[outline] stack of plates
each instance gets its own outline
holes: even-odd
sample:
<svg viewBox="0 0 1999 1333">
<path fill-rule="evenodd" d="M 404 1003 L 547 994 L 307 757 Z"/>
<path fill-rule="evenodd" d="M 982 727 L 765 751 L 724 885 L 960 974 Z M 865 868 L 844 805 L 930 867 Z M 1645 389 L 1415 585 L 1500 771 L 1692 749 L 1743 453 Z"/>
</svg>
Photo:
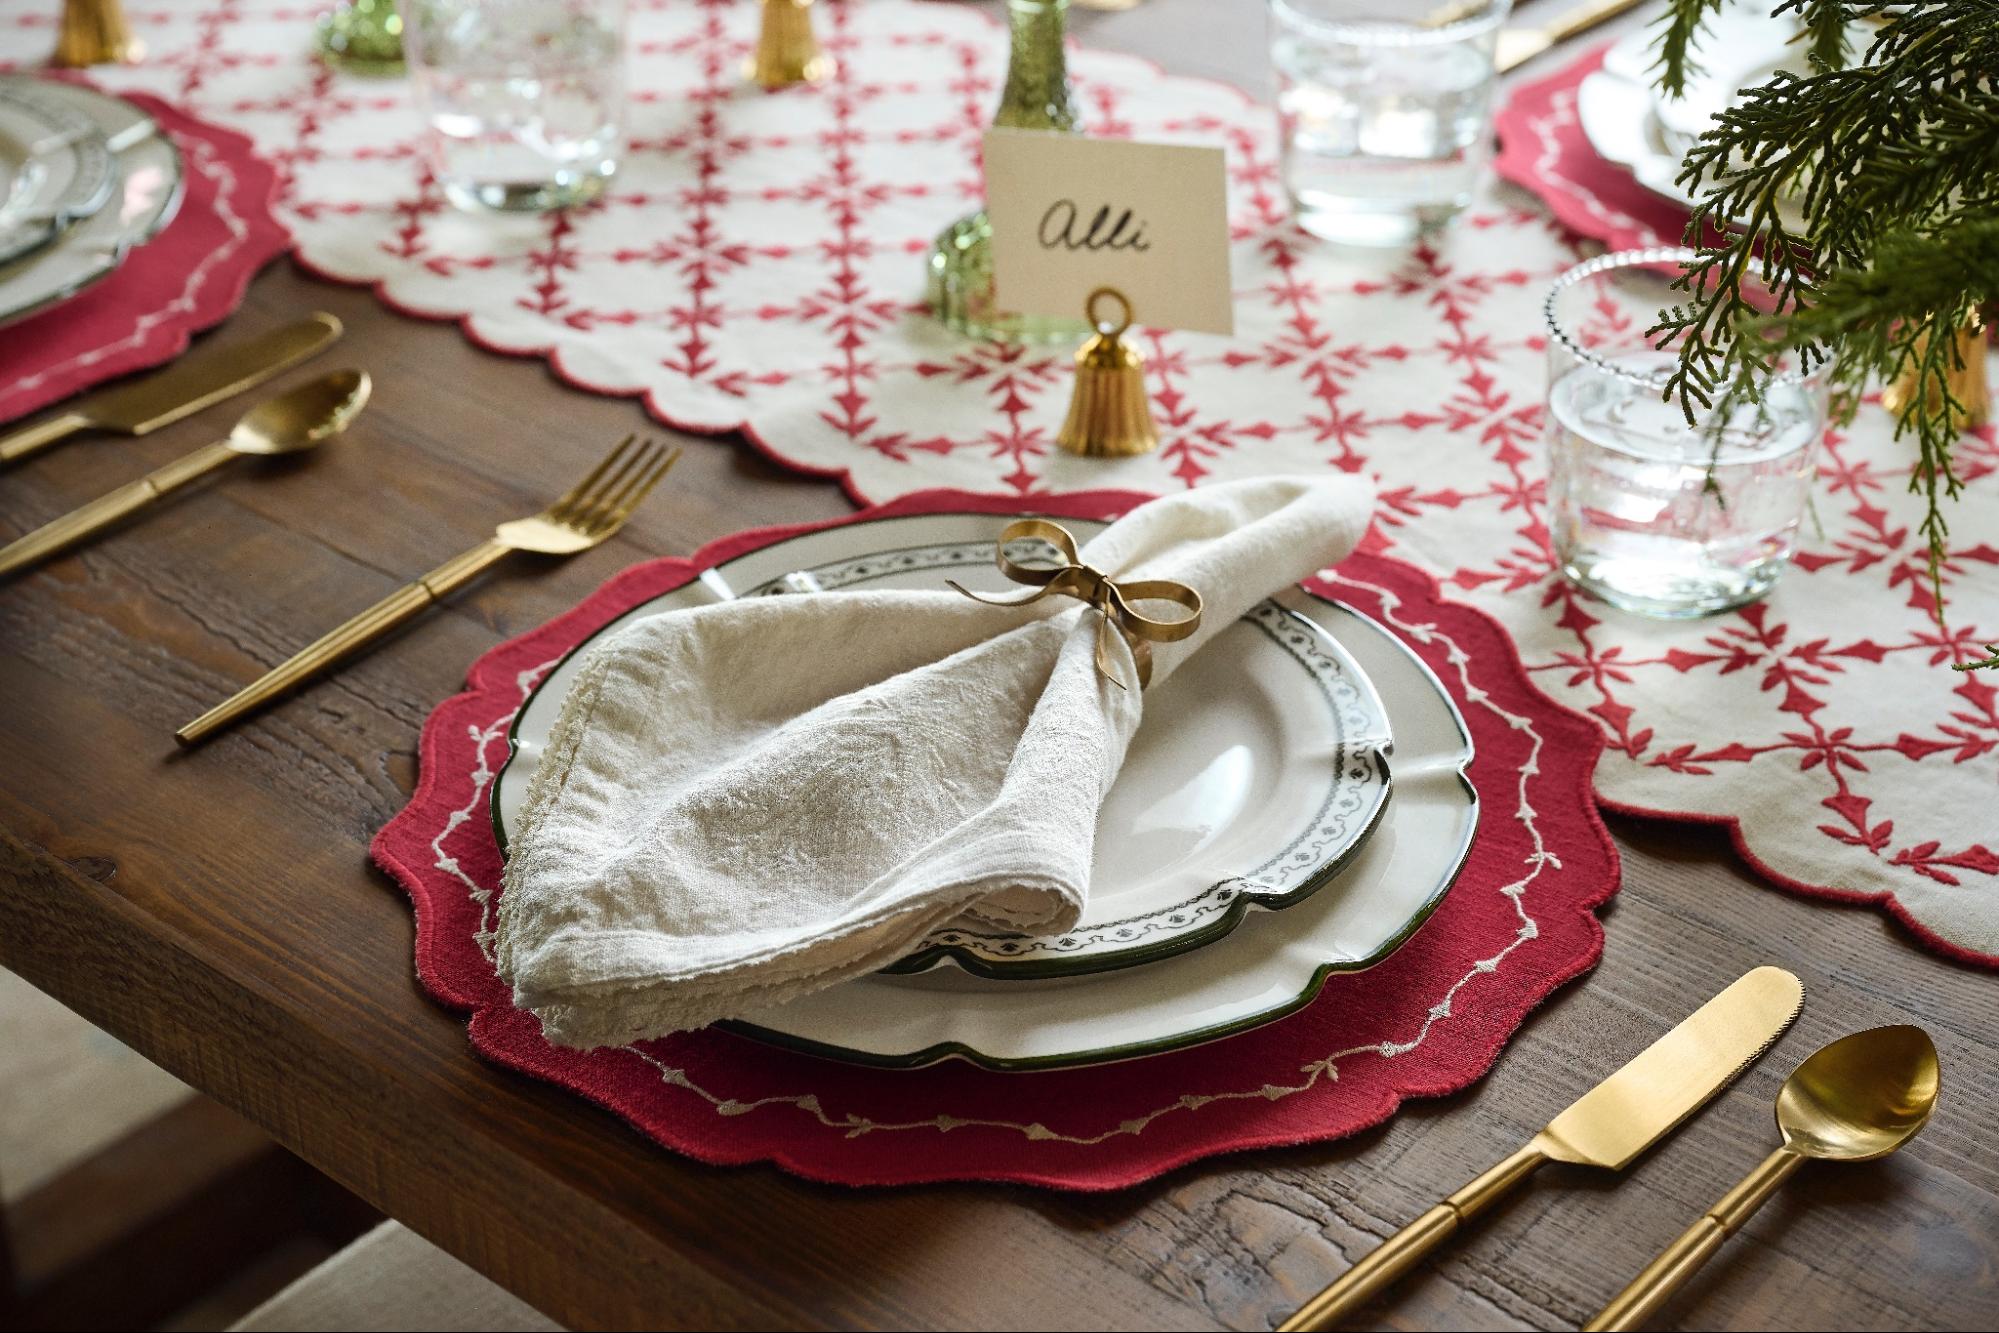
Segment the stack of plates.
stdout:
<svg viewBox="0 0 1999 1333">
<path fill-rule="evenodd" d="M 151 238 L 170 220 L 183 192 L 184 172 L 178 152 L 143 112 L 120 100 L 89 89 L 17 75 L 0 75 L 0 326 L 35 314 L 79 293 L 113 273 L 133 248 Z"/>
<path fill-rule="evenodd" d="M 1060 935 L 1024 936 L 965 921 L 940 930 L 894 967 L 734 1024 L 758 1039 L 838 1059 L 898 1068 L 958 1057 L 997 1069 L 1037 1069 L 1103 1062 L 1169 1051 L 1250 1029 L 1305 1006 L 1332 974 L 1369 968 L 1400 946 L 1432 911 L 1464 865 L 1478 819 L 1468 728 L 1441 684 L 1404 643 L 1375 621 L 1335 602 L 1292 588 L 1230 627 L 1147 698 L 1144 722 L 1101 813 L 1090 909 L 1074 929 Z M 985 514 L 927 514 L 847 525 L 778 542 L 719 566 L 694 583 L 641 605 L 585 641 L 528 696 L 510 734 L 510 758 L 493 784 L 493 817 L 502 849 L 585 648 L 630 621 L 719 599 L 811 589 L 937 587 L 950 577 L 980 591 L 1007 591 L 991 560 L 998 518 Z M 1103 524 L 1062 519 L 1082 539 Z"/>
<path fill-rule="evenodd" d="M 1577 91 L 1577 115 L 1586 138 L 1598 155 L 1630 172 L 1639 184 L 1663 198 L 1692 208 L 1695 194 L 1678 179 L 1684 156 L 1720 113 L 1740 99 L 1741 90 L 1763 84 L 1780 71 L 1808 73 L 1805 49 L 1795 17 L 1774 17 L 1755 6 L 1726 7 L 1709 17 L 1683 96 L 1668 97 L 1657 88 L 1656 32 L 1650 28 L 1634 31 L 1607 50 L 1601 69 L 1585 77 Z"/>
</svg>

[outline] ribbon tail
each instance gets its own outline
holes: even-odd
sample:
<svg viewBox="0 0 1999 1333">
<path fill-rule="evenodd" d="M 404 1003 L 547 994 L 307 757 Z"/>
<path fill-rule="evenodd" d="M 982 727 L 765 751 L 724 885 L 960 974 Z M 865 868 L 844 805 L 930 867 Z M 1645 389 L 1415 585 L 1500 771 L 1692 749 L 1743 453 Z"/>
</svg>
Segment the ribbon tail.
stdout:
<svg viewBox="0 0 1999 1333">
<path fill-rule="evenodd" d="M 1128 688 L 1113 669 L 1110 641 L 1115 629 L 1113 622 L 1107 617 L 1100 614 L 1095 645 L 1095 663 L 1100 676 L 1121 690 Z"/>
<path fill-rule="evenodd" d="M 1039 600 L 1049 594 L 1050 589 L 1044 587 L 1036 589 L 1020 597 L 1008 599 L 979 594 L 968 589 L 954 580 L 946 580 L 947 586 L 966 597 L 984 604 L 999 607 L 1021 607 Z"/>
</svg>

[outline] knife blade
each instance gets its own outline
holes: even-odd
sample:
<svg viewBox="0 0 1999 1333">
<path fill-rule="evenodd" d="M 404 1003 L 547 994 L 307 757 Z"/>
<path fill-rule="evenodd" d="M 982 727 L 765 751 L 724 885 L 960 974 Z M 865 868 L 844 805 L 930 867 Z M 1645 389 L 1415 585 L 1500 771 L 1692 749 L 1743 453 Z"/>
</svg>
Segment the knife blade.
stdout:
<svg viewBox="0 0 1999 1333">
<path fill-rule="evenodd" d="M 1744 975 L 1556 1116 L 1529 1143 L 1396 1233 L 1279 1326 L 1281 1331 L 1329 1329 L 1407 1271 L 1471 1217 L 1476 1216 L 1550 1160 L 1620 1170 L 1687 1119 L 1761 1055 L 1789 1027 L 1803 1005 L 1803 988 L 1797 977 L 1781 969 L 1765 965 Z"/>
<path fill-rule="evenodd" d="M 159 372 L 90 393 L 61 415 L 0 439 L 0 464 L 25 458 L 78 431 L 92 428 L 141 436 L 260 383 L 322 351 L 342 335 L 342 323 L 330 313 L 320 312 L 252 340 L 205 346 Z"/>
<path fill-rule="evenodd" d="M 1680 1124 L 1765 1051 L 1790 1024 L 1803 1005 L 1802 985 L 1794 975 L 1775 967 L 1761 967 L 1746 974 L 1551 1120 L 1534 1141 L 1549 1159 L 1618 1170 Z"/>
</svg>

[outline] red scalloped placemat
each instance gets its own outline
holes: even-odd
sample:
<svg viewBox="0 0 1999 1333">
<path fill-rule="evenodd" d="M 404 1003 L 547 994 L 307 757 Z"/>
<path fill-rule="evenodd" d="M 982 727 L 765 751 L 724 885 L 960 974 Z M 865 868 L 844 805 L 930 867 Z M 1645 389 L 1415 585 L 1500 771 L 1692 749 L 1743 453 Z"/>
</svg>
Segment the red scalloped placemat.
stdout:
<svg viewBox="0 0 1999 1333">
<path fill-rule="evenodd" d="M 18 418 L 111 378 L 164 364 L 185 350 L 193 334 L 216 325 L 237 308 L 254 273 L 290 246 L 289 233 L 271 212 L 278 182 L 274 169 L 255 155 L 248 137 L 184 113 L 153 96 L 135 93 L 125 96 L 149 113 L 180 148 L 186 168 L 186 192 L 173 219 L 155 238 L 134 250 L 118 270 L 80 295 L 0 331 L 0 364 L 8 371 L 0 386 L 0 422 Z"/>
<path fill-rule="evenodd" d="M 1631 174 L 1600 158 L 1588 141 L 1577 116 L 1577 89 L 1586 77 L 1600 68 L 1611 44 L 1605 44 L 1544 77 L 1518 86 L 1509 94 L 1494 120 L 1499 147 L 1494 164 L 1497 174 L 1537 194 L 1562 224 L 1577 234 L 1599 240 L 1612 250 L 1679 243 L 1685 230 L 1689 210 L 1646 189 Z"/>
<path fill-rule="evenodd" d="M 1616 890 L 1619 858 L 1597 814 L 1589 780 L 1603 741 L 1595 724 L 1552 703 L 1531 685 L 1503 629 L 1479 611 L 1441 600 L 1436 584 L 1409 564 L 1358 553 L 1316 587 L 1399 632 L 1445 683 L 1468 721 L 1478 752 L 1470 773 L 1482 799 L 1481 824 L 1464 874 L 1425 926 L 1391 958 L 1364 973 L 1335 977 L 1307 1009 L 1256 1031 L 1190 1050 L 1104 1067 L 1023 1074 L 990 1072 L 957 1061 L 910 1072 L 867 1069 L 786 1051 L 713 1030 L 585 1053 L 549 1045 L 532 1016 L 515 1008 L 487 953 L 502 865 L 486 809 L 490 782 L 506 754 L 505 730 L 530 689 L 567 649 L 632 606 L 693 580 L 699 571 L 798 532 L 893 515 L 961 511 L 1111 518 L 1145 497 L 1101 491 L 1032 501 L 930 491 L 829 524 L 740 532 L 685 559 L 661 559 L 626 569 L 572 611 L 487 653 L 470 669 L 468 690 L 440 705 L 422 731 L 420 783 L 409 804 L 374 840 L 374 858 L 409 891 L 417 916 L 416 972 L 438 1001 L 471 1013 L 470 1038 L 482 1056 L 597 1101 L 660 1143 L 709 1163 L 772 1162 L 807 1177 L 861 1186 L 979 1178 L 1079 1189 L 1116 1189 L 1216 1152 L 1338 1138 L 1382 1122 L 1408 1096 L 1442 1096 L 1478 1079 L 1531 1008 L 1598 960 L 1603 938 L 1594 910 Z"/>
</svg>

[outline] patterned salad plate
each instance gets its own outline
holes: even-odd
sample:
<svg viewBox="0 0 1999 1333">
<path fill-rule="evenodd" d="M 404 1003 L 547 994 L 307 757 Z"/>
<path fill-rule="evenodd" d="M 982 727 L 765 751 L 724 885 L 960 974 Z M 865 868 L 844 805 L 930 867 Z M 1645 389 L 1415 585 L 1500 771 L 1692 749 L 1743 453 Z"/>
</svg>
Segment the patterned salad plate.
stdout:
<svg viewBox="0 0 1999 1333">
<path fill-rule="evenodd" d="M 1386 956 L 1422 922 L 1461 869 L 1476 820 L 1476 799 L 1463 773 L 1472 753 L 1463 720 L 1428 669 L 1383 628 L 1356 612 L 1292 589 L 1226 631 L 1155 691 L 1127 763 L 1103 808 L 1092 910 L 1074 947 L 1045 952 L 1029 940 L 960 926 L 934 935 L 901 974 L 865 977 L 736 1025 L 753 1036 L 839 1058 L 904 1068 L 956 1056 L 995 1068 L 1037 1068 L 1097 1062 L 1172 1050 L 1265 1023 L 1306 1004 L 1331 972 L 1362 969 Z M 987 592 L 1006 589 L 991 560 L 998 523 L 991 515 L 941 514 L 887 519 L 803 535 L 742 556 L 627 614 L 581 646 L 639 617 L 739 596 L 856 586 L 937 588 L 947 576 Z M 493 785 L 494 817 L 502 848 L 575 669 L 574 654 L 546 677 L 513 723 L 510 758 Z M 1045 978 L 1092 947 L 1122 961 L 1024 986 L 1004 969 L 1012 963 Z M 1395 797 L 1388 800 L 1386 717 L 1394 717 Z M 1085 540 L 1103 525 L 1064 519 Z M 1126 967 L 1171 953 L 1183 954 L 1162 967 Z"/>
<path fill-rule="evenodd" d="M 125 101 L 74 85 L 0 76 L 0 92 L 27 90 L 36 101 L 60 107 L 93 126 L 109 150 L 113 175 L 108 200 L 47 243 L 9 264 L 0 265 L 0 325 L 28 317 L 86 289 L 114 273 L 131 249 L 154 236 L 170 222 L 184 191 L 184 172 L 178 149 L 156 130 L 150 117 Z"/>
<path fill-rule="evenodd" d="M 14 261 L 49 244 L 73 223 L 96 212 L 110 199 L 116 179 L 116 167 L 103 130 L 93 119 L 31 79 L 0 77 L 0 265 Z"/>
<path fill-rule="evenodd" d="M 1150 723 L 1138 733 L 1102 810 L 1089 908 L 1073 930 L 1032 936 L 966 920 L 945 925 L 889 971 L 909 974 L 951 964 L 987 978 L 1018 980 L 1106 971 L 1186 952 L 1226 935 L 1252 910 L 1292 907 L 1330 880 L 1373 832 L 1390 797 L 1388 721 L 1372 686 L 1336 641 L 1274 602 L 1264 603 L 1147 699 Z M 741 596 L 890 585 L 938 589 L 946 578 L 972 579 L 995 591 L 1006 586 L 991 571 L 990 529 L 983 540 L 879 551 L 790 571 L 777 580 L 737 590 Z M 511 738 L 529 765 L 538 756 L 573 671 L 556 672 L 525 711 Z M 502 846 L 524 788 L 510 771 L 496 793 Z M 1009 552 L 1025 564 L 1056 558 L 1054 548 L 1033 541 Z M 614 628 L 609 626 L 577 648 L 579 653 Z"/>
</svg>

